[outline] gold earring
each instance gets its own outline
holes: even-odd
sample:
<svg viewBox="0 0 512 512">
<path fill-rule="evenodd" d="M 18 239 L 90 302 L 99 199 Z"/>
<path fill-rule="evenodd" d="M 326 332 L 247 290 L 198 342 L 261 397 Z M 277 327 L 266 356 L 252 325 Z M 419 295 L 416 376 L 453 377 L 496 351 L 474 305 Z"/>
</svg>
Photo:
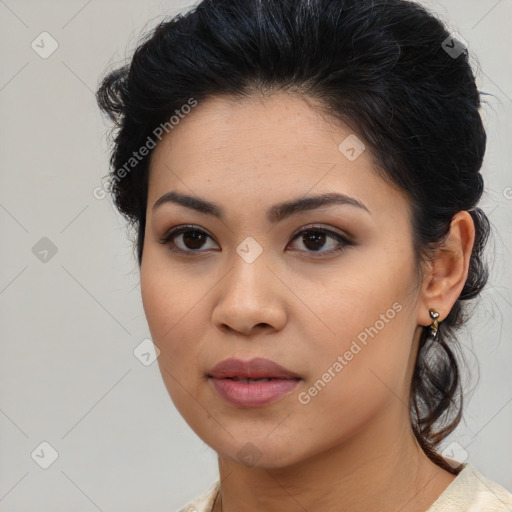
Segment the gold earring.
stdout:
<svg viewBox="0 0 512 512">
<path fill-rule="evenodd" d="M 434 309 L 430 309 L 429 312 L 430 317 L 433 321 L 433 322 L 430 326 L 430 333 L 434 341 L 435 339 L 436 341 L 439 324 L 440 323 L 436 320 L 439 318 L 440 314 Z"/>
</svg>

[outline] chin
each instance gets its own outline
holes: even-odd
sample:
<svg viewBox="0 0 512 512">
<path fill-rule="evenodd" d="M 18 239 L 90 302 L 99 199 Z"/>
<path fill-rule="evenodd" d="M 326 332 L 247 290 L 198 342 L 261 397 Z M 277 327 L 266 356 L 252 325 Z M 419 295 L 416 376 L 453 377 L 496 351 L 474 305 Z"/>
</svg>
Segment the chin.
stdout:
<svg viewBox="0 0 512 512">
<path fill-rule="evenodd" d="M 301 461 L 306 455 L 303 450 L 297 452 L 297 443 L 289 442 L 289 445 L 284 445 L 278 440 L 271 440 L 255 436 L 244 439 L 239 438 L 235 440 L 228 436 L 221 443 L 210 444 L 205 438 L 202 439 L 213 448 L 220 457 L 249 468 L 268 469 L 274 469 L 287 467 Z"/>
</svg>

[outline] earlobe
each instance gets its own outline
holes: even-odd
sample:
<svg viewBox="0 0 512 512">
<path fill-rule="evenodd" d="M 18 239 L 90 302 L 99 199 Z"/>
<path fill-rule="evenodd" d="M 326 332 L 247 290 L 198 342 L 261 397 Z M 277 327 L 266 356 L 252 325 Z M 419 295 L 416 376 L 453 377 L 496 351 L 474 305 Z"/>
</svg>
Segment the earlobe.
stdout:
<svg viewBox="0 0 512 512">
<path fill-rule="evenodd" d="M 429 266 L 429 270 L 424 278 L 420 299 L 420 310 L 418 314 L 418 324 L 426 326 L 433 322 L 429 315 L 429 310 L 433 309 L 439 312 L 438 322 L 442 321 L 449 313 L 461 293 L 467 278 L 471 256 L 475 238 L 475 229 L 473 220 L 468 211 L 459 211 L 452 219 L 450 229 L 442 246 L 438 248 Z"/>
</svg>

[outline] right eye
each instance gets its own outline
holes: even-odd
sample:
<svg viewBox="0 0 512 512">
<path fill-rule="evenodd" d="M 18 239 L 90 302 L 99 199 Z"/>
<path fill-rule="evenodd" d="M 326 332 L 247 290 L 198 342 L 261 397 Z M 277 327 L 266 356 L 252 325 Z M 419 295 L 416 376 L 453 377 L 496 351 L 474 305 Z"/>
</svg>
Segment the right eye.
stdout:
<svg viewBox="0 0 512 512">
<path fill-rule="evenodd" d="M 184 225 L 172 228 L 158 241 L 163 245 L 169 245 L 169 250 L 189 256 L 199 253 L 205 252 L 205 250 L 198 250 L 203 247 L 206 240 L 211 237 L 204 231 L 196 226 L 192 225 Z M 206 249 L 211 251 L 211 247 Z M 177 242 L 173 241 L 177 238 Z"/>
</svg>

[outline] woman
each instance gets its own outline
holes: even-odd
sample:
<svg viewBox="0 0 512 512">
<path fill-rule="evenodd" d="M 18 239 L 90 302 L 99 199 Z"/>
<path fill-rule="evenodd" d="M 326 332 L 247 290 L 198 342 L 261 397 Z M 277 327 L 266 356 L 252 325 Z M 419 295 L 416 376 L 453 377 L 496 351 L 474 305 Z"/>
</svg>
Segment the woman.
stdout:
<svg viewBox="0 0 512 512">
<path fill-rule="evenodd" d="M 466 301 L 477 296 L 488 281 L 483 256 L 490 223 L 477 205 L 484 189 L 481 168 L 487 140 L 479 112 L 480 100 L 464 43 L 417 3 L 395 0 L 210 0 L 171 20 L 161 23 L 137 49 L 130 64 L 106 75 L 97 94 L 100 107 L 116 122 L 117 132 L 111 160 L 111 189 L 117 207 L 135 227 L 143 304 L 165 385 L 177 409 L 197 435 L 218 453 L 220 478 L 203 495 L 182 510 L 206 512 L 315 511 L 399 511 L 512 510 L 512 494 L 452 454 L 463 447 L 440 454 L 439 444 L 459 423 L 462 411 L 456 332 L 466 320 Z"/>
</svg>

